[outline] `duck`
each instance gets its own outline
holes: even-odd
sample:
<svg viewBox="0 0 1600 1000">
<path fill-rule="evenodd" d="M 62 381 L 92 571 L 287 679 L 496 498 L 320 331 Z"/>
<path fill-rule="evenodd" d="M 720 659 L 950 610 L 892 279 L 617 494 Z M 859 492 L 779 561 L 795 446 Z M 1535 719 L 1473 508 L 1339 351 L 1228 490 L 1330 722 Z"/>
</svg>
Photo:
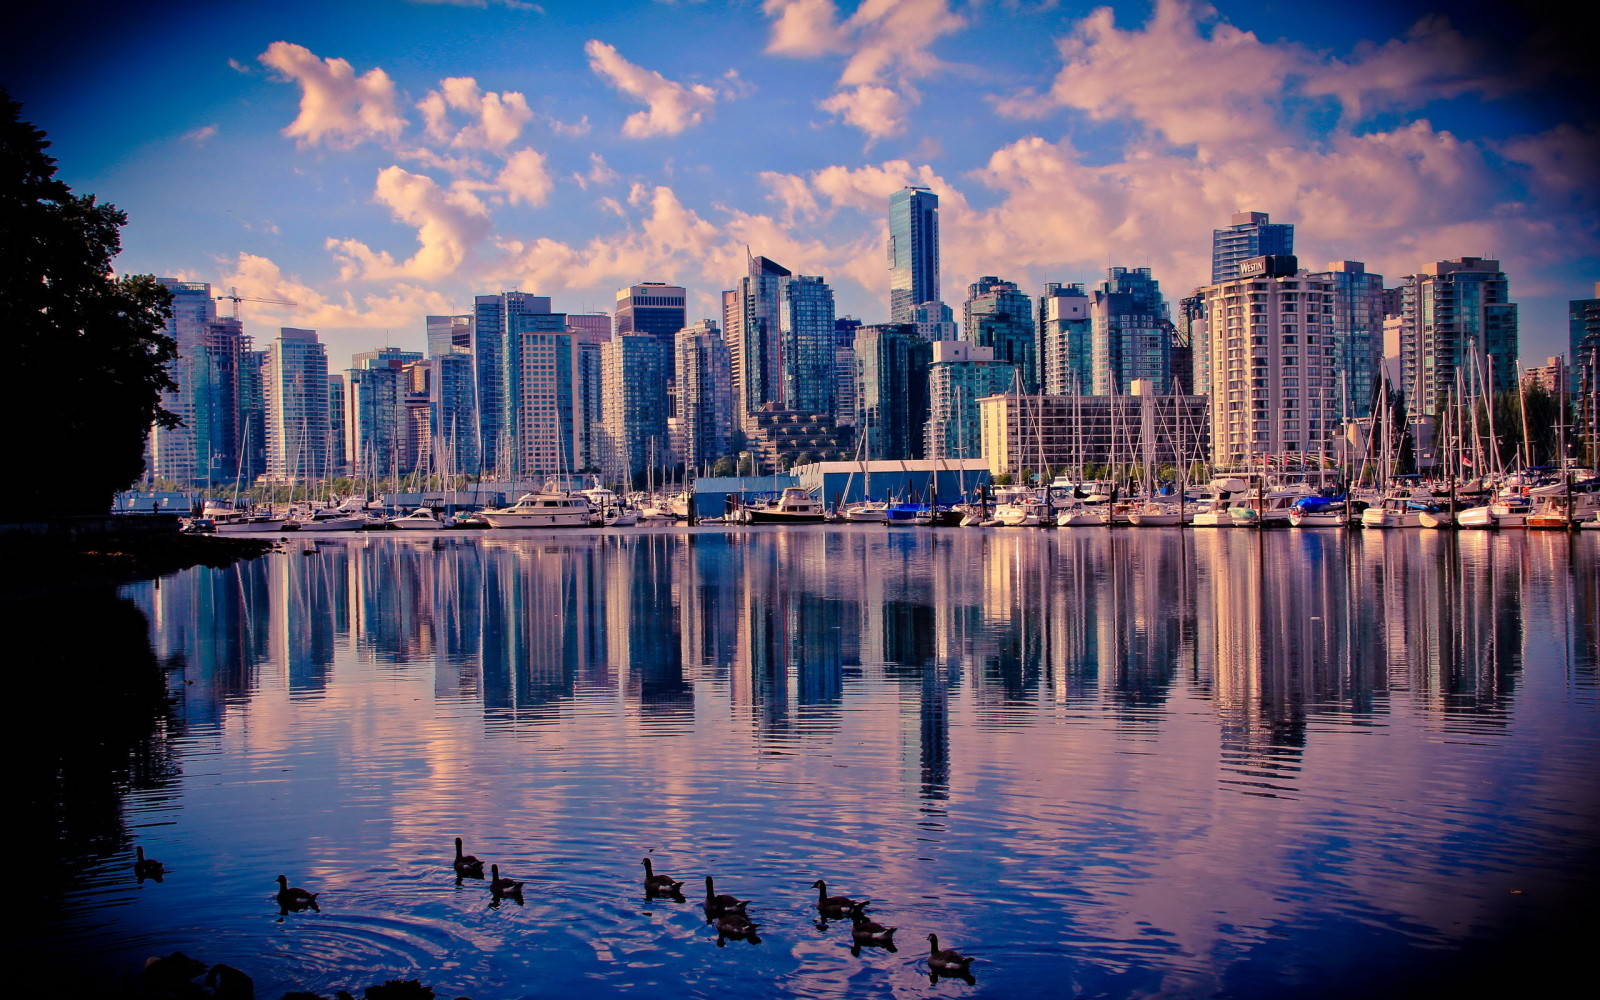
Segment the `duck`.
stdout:
<svg viewBox="0 0 1600 1000">
<path fill-rule="evenodd" d="M 673 879 L 669 876 L 654 873 L 651 859 L 647 857 L 641 861 L 645 871 L 644 887 L 648 894 L 681 895 L 681 890 L 684 882 Z"/>
<path fill-rule="evenodd" d="M 455 840 L 455 855 L 453 866 L 458 878 L 482 878 L 484 873 L 483 868 L 485 864 L 475 856 L 463 854 L 463 839 L 458 836 Z"/>
<path fill-rule="evenodd" d="M 892 944 L 897 927 L 887 927 L 872 920 L 863 912 L 867 900 L 853 905 L 850 911 L 852 926 L 852 937 L 856 942 L 870 944 Z"/>
<path fill-rule="evenodd" d="M 859 905 L 863 909 L 869 904 L 870 900 L 863 900 L 859 902 L 845 896 L 827 896 L 826 882 L 820 879 L 812 883 L 812 887 L 818 889 L 817 909 L 825 915 L 838 916 L 847 915 Z"/>
<path fill-rule="evenodd" d="M 522 897 L 523 882 L 512 879 L 508 877 L 502 878 L 498 865 L 494 863 L 491 867 L 491 879 L 489 887 L 493 896 L 497 898 L 508 896 L 520 901 Z"/>
<path fill-rule="evenodd" d="M 706 884 L 706 893 L 704 907 L 708 915 L 726 914 L 732 912 L 743 914 L 750 901 L 738 899 L 732 895 L 715 893 L 713 881 L 713 877 L 708 875 L 705 880 Z"/>
<path fill-rule="evenodd" d="M 141 880 L 146 879 L 161 880 L 165 872 L 163 863 L 153 858 L 147 858 L 142 846 L 136 846 L 136 860 L 133 867 L 136 877 Z"/>
<path fill-rule="evenodd" d="M 952 949 L 940 949 L 937 935 L 931 932 L 927 937 L 930 944 L 929 966 L 937 973 L 945 973 L 957 975 L 967 974 L 974 959 L 972 956 L 964 956 Z"/>
<path fill-rule="evenodd" d="M 317 902 L 317 898 L 321 893 L 311 893 L 301 888 L 289 886 L 287 876 L 281 874 L 276 878 L 280 888 L 275 898 L 283 910 L 300 910 L 308 908 L 320 912 Z"/>
</svg>

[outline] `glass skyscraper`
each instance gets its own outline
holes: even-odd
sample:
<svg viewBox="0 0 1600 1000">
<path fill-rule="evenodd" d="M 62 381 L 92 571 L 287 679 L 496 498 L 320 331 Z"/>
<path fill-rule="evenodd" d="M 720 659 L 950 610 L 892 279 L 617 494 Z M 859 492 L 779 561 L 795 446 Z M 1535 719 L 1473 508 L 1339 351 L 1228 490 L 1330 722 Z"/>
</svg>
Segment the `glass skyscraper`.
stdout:
<svg viewBox="0 0 1600 1000">
<path fill-rule="evenodd" d="M 1401 278 L 1400 383 L 1410 415 L 1432 415 L 1447 398 L 1470 398 L 1514 390 L 1518 382 L 1518 307 L 1509 301 L 1509 282 L 1498 260 L 1464 257 L 1434 263 L 1419 273 Z"/>
<path fill-rule="evenodd" d="M 834 373 L 835 305 L 833 291 L 820 276 L 797 275 L 780 285 L 781 389 L 780 409 L 832 415 L 835 408 Z"/>
<path fill-rule="evenodd" d="M 994 276 L 985 276 L 969 286 L 969 295 L 964 307 L 965 340 L 994 350 L 994 359 L 1015 365 L 1022 393 L 1036 393 L 1039 387 L 1039 367 L 1037 335 L 1033 320 L 1032 299 L 1014 283 Z"/>
<path fill-rule="evenodd" d="M 1149 268 L 1108 268 L 1107 278 L 1090 297 L 1091 339 L 1091 391 L 1096 395 L 1128 394 L 1135 379 L 1153 381 L 1161 395 L 1171 393 L 1171 356 L 1173 332 L 1167 305 Z"/>
<path fill-rule="evenodd" d="M 929 188 L 908 186 L 890 196 L 888 250 L 890 270 L 890 321 L 896 323 L 915 322 L 914 310 L 918 305 L 940 300 L 938 197 Z"/>
</svg>

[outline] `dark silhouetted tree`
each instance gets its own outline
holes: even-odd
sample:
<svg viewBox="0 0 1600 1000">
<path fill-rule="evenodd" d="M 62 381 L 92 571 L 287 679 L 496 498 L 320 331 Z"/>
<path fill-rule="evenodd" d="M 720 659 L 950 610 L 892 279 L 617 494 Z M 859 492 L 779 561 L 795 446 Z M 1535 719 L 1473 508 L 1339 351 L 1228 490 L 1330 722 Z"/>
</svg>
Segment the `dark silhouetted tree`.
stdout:
<svg viewBox="0 0 1600 1000">
<path fill-rule="evenodd" d="M 170 293 L 151 276 L 117 276 L 112 270 L 126 216 L 112 205 L 98 205 L 93 196 L 77 196 L 59 179 L 43 132 L 21 118 L 21 106 L 0 91 L 0 333 L 10 347 L 14 389 L 0 395 L 7 443 L 8 488 L 0 492 L 0 517 L 14 517 L 45 513 L 104 513 L 114 493 L 135 483 L 143 470 L 143 444 L 152 424 L 175 427 L 179 419 L 161 406 L 161 393 L 175 388 L 166 366 L 176 358 L 176 344 L 162 329 L 170 311 Z"/>
</svg>

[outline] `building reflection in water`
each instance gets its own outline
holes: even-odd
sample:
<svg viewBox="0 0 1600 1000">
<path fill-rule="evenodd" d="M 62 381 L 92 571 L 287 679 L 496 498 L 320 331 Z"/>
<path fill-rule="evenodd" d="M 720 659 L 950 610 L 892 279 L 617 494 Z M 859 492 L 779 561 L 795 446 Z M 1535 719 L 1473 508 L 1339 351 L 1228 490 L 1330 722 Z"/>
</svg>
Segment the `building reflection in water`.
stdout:
<svg viewBox="0 0 1600 1000">
<path fill-rule="evenodd" d="M 851 689 L 885 681 L 898 693 L 909 786 L 930 800 L 949 794 L 953 692 L 969 690 L 973 724 L 982 729 L 1030 724 L 1038 712 L 1102 707 L 1130 739 L 1145 738 L 1167 716 L 1176 693 L 1211 704 L 1227 780 L 1249 794 L 1279 794 L 1292 788 L 1312 718 L 1379 716 L 1401 692 L 1438 716 L 1492 724 L 1505 719 L 1521 668 L 1526 594 L 1571 610 L 1561 623 L 1579 681 L 1594 683 L 1593 630 L 1599 586 L 1579 565 L 1556 578 L 1529 565 L 1563 564 L 1564 537 L 1427 532 L 983 531 L 896 530 L 578 533 L 562 535 L 458 534 L 432 539 L 374 536 L 287 540 L 283 551 L 224 570 L 197 569 L 127 591 L 150 616 L 157 658 L 183 657 L 183 710 L 192 722 L 212 721 L 233 700 L 279 685 L 293 696 L 315 696 L 329 684 L 338 650 L 347 645 L 380 670 L 431 668 L 436 698 L 480 700 L 486 718 L 533 723 L 592 695 L 612 696 L 631 708 L 641 733 L 681 731 L 693 723 L 697 700 L 720 700 L 757 742 L 786 743 L 834 734 Z"/>
</svg>

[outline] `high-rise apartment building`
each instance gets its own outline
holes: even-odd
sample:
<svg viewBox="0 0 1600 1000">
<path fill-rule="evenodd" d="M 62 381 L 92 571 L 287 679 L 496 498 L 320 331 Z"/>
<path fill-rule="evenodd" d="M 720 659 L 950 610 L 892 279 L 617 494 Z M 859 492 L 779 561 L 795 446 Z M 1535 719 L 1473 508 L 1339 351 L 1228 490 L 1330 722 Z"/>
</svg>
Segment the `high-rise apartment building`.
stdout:
<svg viewBox="0 0 1600 1000">
<path fill-rule="evenodd" d="M 747 272 L 735 289 L 723 293 L 723 334 L 729 347 L 737 404 L 741 416 L 764 408 L 776 408 L 781 397 L 780 285 L 793 274 L 790 270 L 763 256 L 749 257 Z"/>
<path fill-rule="evenodd" d="M 836 402 L 834 370 L 835 304 L 833 291 L 820 276 L 796 275 L 780 284 L 780 387 L 779 409 L 824 414 L 834 414 Z"/>
<path fill-rule="evenodd" d="M 330 413 L 326 351 L 315 331 L 282 327 L 279 337 L 268 345 L 262 372 L 265 433 L 265 471 L 268 478 L 277 482 L 304 483 L 326 477 L 333 445 L 330 440 Z"/>
<path fill-rule="evenodd" d="M 1335 318 L 1336 281 L 1297 271 L 1293 258 L 1274 256 L 1245 261 L 1237 278 L 1199 289 L 1205 305 L 1205 340 L 1210 376 L 1210 428 L 1214 464 L 1219 468 L 1246 468 L 1265 462 L 1303 464 L 1333 454 L 1333 437 L 1343 415 L 1338 376 L 1347 352 Z"/>
<path fill-rule="evenodd" d="M 405 367 L 422 359 L 422 354 L 391 347 L 354 354 L 351 369 L 344 374 L 344 430 L 343 451 L 353 475 L 374 479 L 394 477 L 410 472 L 414 463 L 414 447 L 411 443 L 406 404 L 407 392 Z"/>
<path fill-rule="evenodd" d="M 431 358 L 431 369 L 428 386 L 429 429 L 434 451 L 433 460 L 436 470 L 443 475 L 478 475 L 476 390 L 471 355 L 459 352 L 438 355 Z"/>
<path fill-rule="evenodd" d="M 1328 264 L 1324 271 L 1308 275 L 1308 280 L 1325 283 L 1333 297 L 1331 315 L 1325 303 L 1322 316 L 1323 336 L 1333 336 L 1338 351 L 1336 373 L 1342 417 L 1358 420 L 1371 415 L 1380 383 L 1386 298 L 1382 275 L 1367 272 L 1363 263 L 1358 261 L 1336 261 Z"/>
<path fill-rule="evenodd" d="M 1149 268 L 1108 268 L 1107 279 L 1090 295 L 1091 345 L 1091 392 L 1097 395 L 1128 394 L 1133 381 L 1143 379 L 1155 384 L 1158 394 L 1170 394 L 1172 381 L 1171 358 L 1173 330 L 1165 300 Z"/>
<path fill-rule="evenodd" d="M 505 475 L 512 475 L 508 463 L 516 449 L 514 411 L 507 394 L 520 376 L 513 368 L 508 355 L 517 346 L 519 334 L 513 334 L 514 318 L 522 316 L 550 316 L 550 298 L 517 291 L 475 296 L 472 331 L 474 364 L 478 405 L 479 433 L 478 451 L 485 471 Z M 548 325 L 548 321 L 534 320 L 535 325 Z M 527 323 L 517 324 L 519 330 L 527 328 Z"/>
<path fill-rule="evenodd" d="M 924 429 L 928 415 L 928 368 L 932 358 L 931 344 L 920 336 L 914 323 L 863 325 L 856 330 L 854 347 L 857 358 L 857 433 L 865 436 L 864 454 L 874 460 L 918 459 L 923 457 Z"/>
<path fill-rule="evenodd" d="M 152 427 L 149 442 L 149 470 L 153 475 L 186 485 L 207 486 L 234 480 L 245 472 L 242 436 L 245 432 L 240 401 L 240 364 L 252 345 L 237 317 L 216 317 L 214 300 L 209 283 L 159 279 L 172 295 L 172 312 L 164 331 L 177 342 L 178 357 L 168 369 L 177 388 L 163 395 L 162 406 L 181 417 L 183 424 L 174 428 Z"/>
<path fill-rule="evenodd" d="M 1086 395 L 1090 393 L 1092 382 L 1092 325 L 1089 312 L 1090 300 L 1081 283 L 1052 283 L 1045 284 L 1044 294 L 1039 299 L 1039 337 L 1043 391 L 1048 394 Z"/>
<path fill-rule="evenodd" d="M 940 300 L 939 231 L 938 196 L 926 187 L 909 186 L 891 195 L 889 205 L 888 251 L 890 271 L 890 321 L 895 323 L 916 322 L 913 311 L 917 305 Z"/>
<path fill-rule="evenodd" d="M 681 431 L 683 462 L 691 474 L 702 472 L 709 465 L 729 453 L 733 426 L 733 405 L 732 382 L 727 346 L 713 320 L 704 319 L 679 331 L 676 337 L 676 377 L 678 385 L 676 418 Z"/>
<path fill-rule="evenodd" d="M 1569 363 L 1576 433 L 1587 449 L 1584 455 L 1591 467 L 1600 461 L 1600 282 L 1595 282 L 1594 298 L 1573 300 L 1569 304 Z"/>
<path fill-rule="evenodd" d="M 1414 416 L 1432 415 L 1449 399 L 1480 397 L 1513 390 L 1518 383 L 1518 307 L 1509 300 L 1509 282 L 1498 261 L 1471 256 L 1435 262 L 1419 273 L 1401 278 L 1400 385 L 1409 413 Z"/>
<path fill-rule="evenodd" d="M 961 459 L 982 457 L 982 441 L 979 399 L 1012 391 L 1016 368 L 1009 363 L 994 360 L 993 349 L 963 341 L 932 341 L 928 378 L 929 413 L 925 428 L 923 457 L 929 459 Z"/>
<path fill-rule="evenodd" d="M 1038 333 L 1034 326 L 1032 299 L 1014 283 L 994 276 L 984 276 L 969 286 L 964 309 L 964 337 L 967 342 L 990 348 L 994 351 L 995 360 L 1009 363 L 1016 367 L 1019 382 L 1024 392 L 1037 392 L 1039 380 Z"/>
<path fill-rule="evenodd" d="M 607 442 L 601 467 L 613 481 L 631 482 L 648 469 L 668 466 L 670 461 L 665 385 L 673 355 L 664 351 L 657 335 L 637 330 L 618 333 L 600 347 L 604 435 Z"/>
<path fill-rule="evenodd" d="M 1233 214 L 1231 226 L 1213 231 L 1212 284 L 1238 278 L 1240 265 L 1247 259 L 1272 255 L 1292 255 L 1294 251 L 1294 228 L 1292 224 L 1270 223 L 1268 213 L 1248 211 Z"/>
<path fill-rule="evenodd" d="M 916 324 L 919 334 L 929 341 L 956 340 L 960 339 L 960 327 L 954 318 L 953 310 L 940 300 L 917 304 L 912 310 L 912 317 L 910 321 Z"/>
<path fill-rule="evenodd" d="M 436 357 L 453 353 L 471 353 L 473 345 L 473 316 L 469 314 L 456 315 L 429 315 L 425 317 L 427 357 Z"/>
</svg>

